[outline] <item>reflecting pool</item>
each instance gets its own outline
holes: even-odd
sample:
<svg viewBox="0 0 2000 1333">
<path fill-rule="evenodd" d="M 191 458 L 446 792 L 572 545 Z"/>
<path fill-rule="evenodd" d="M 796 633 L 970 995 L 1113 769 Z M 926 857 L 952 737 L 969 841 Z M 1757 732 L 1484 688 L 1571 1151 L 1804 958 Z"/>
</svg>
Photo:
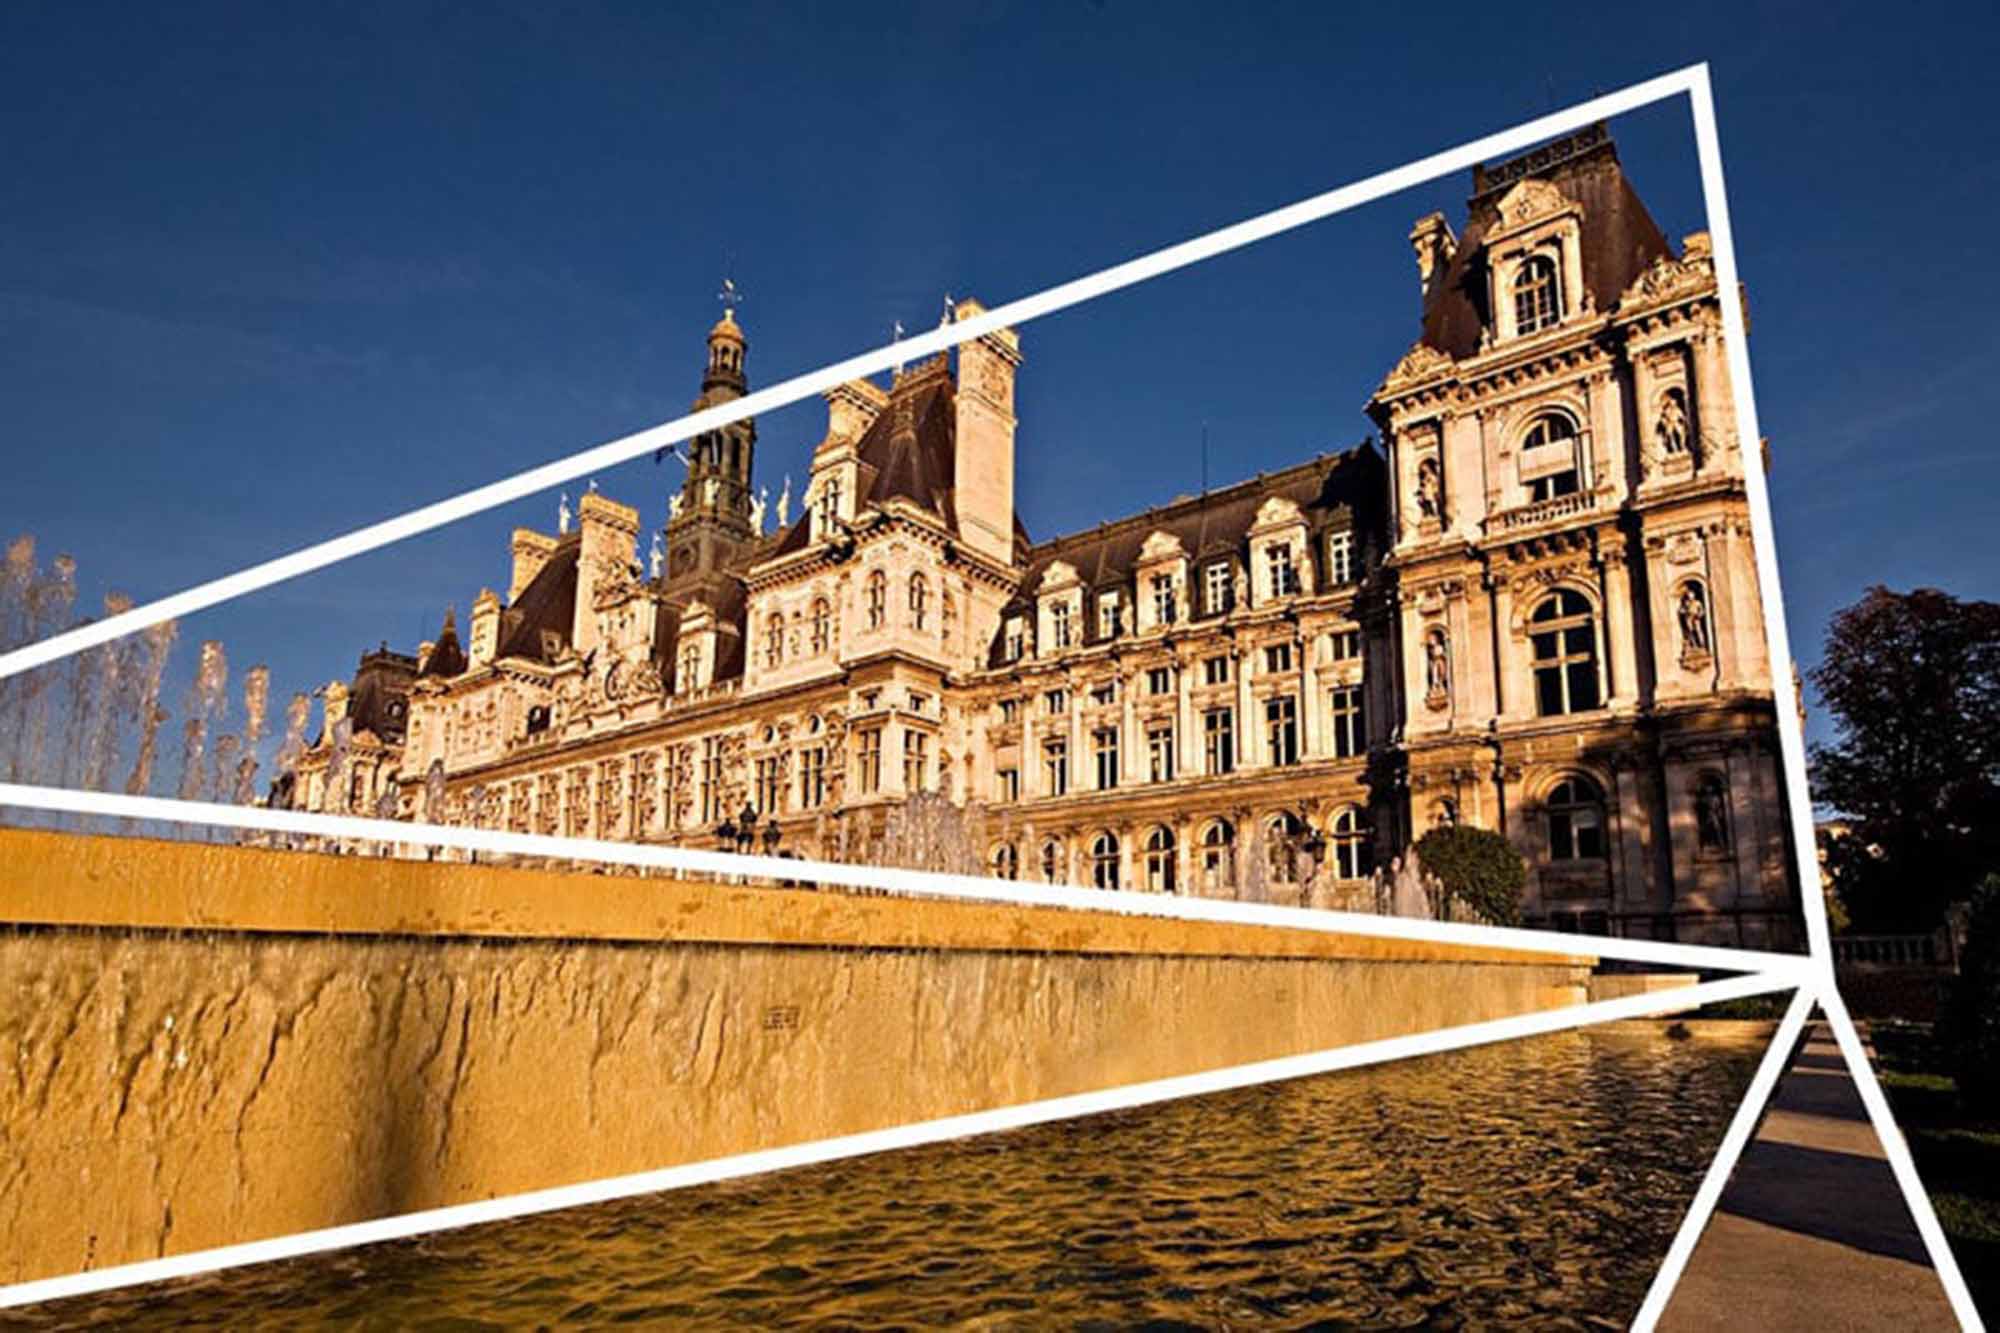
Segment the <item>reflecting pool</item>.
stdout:
<svg viewBox="0 0 2000 1333">
<path fill-rule="evenodd" d="M 1766 1026 L 1701 1024 L 1684 1040 L 1654 1022 L 1572 1032 L 689 1190 L 621 1201 L 45 1306 L 25 1313 L 32 1328 L 112 1321 L 142 1327 L 324 1327 L 459 1329 L 571 1326 L 966 1328 L 1271 1326 L 1623 1328 L 1630 1320 L 1763 1049 Z"/>
</svg>

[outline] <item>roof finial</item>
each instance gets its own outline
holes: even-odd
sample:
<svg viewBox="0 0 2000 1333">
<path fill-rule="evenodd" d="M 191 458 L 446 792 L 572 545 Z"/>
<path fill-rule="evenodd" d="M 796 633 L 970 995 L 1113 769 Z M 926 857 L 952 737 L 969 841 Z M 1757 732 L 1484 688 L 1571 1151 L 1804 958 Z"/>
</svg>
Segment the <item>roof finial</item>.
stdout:
<svg viewBox="0 0 2000 1333">
<path fill-rule="evenodd" d="M 726 319 L 733 318 L 733 307 L 743 301 L 743 294 L 730 277 L 725 276 L 717 298 L 725 307 L 724 315 Z"/>
<path fill-rule="evenodd" d="M 904 327 L 899 319 L 893 322 L 892 333 L 892 343 L 900 343 L 905 333 Z M 894 373 L 900 376 L 904 368 L 904 363 L 899 358 L 894 365 Z"/>
</svg>

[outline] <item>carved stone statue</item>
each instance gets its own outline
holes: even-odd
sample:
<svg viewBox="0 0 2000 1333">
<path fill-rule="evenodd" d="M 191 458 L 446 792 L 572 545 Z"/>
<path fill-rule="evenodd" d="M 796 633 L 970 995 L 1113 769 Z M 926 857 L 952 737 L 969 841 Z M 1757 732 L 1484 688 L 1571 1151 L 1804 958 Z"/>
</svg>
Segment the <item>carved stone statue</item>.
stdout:
<svg viewBox="0 0 2000 1333">
<path fill-rule="evenodd" d="M 1663 399 L 1656 428 L 1660 450 L 1669 455 L 1685 453 L 1689 446 L 1689 421 L 1681 392 L 1677 389 L 1670 389 Z"/>
<path fill-rule="evenodd" d="M 1721 783 L 1712 779 L 1702 783 L 1696 794 L 1696 809 L 1699 843 L 1703 849 L 1719 850 L 1728 846 L 1726 796 Z"/>
<path fill-rule="evenodd" d="M 776 521 L 779 528 L 782 529 L 789 525 L 789 515 L 791 500 L 791 478 L 787 473 L 776 507 Z"/>
<path fill-rule="evenodd" d="M 1427 519 L 1442 520 L 1442 492 L 1441 469 L 1435 456 L 1425 458 L 1417 467 L 1416 496 L 1421 516 Z"/>
<path fill-rule="evenodd" d="M 572 515 L 566 491 L 562 492 L 559 499 L 558 520 L 558 528 L 559 534 L 567 534 L 570 529 Z"/>
<path fill-rule="evenodd" d="M 1448 697 L 1450 688 L 1448 648 L 1443 631 L 1433 630 L 1425 639 L 1426 694 L 1433 699 L 1443 699 Z"/>
<path fill-rule="evenodd" d="M 706 481 L 706 489 L 705 500 L 708 507 L 712 509 L 716 506 L 719 493 L 719 479 L 710 476 Z"/>
<path fill-rule="evenodd" d="M 750 501 L 750 524 L 753 534 L 762 535 L 764 531 L 764 522 L 768 498 L 768 487 L 763 487 Z"/>
<path fill-rule="evenodd" d="M 669 504 L 670 510 L 670 519 L 678 519 L 681 515 L 685 500 L 683 493 L 676 492 L 670 498 Z"/>
<path fill-rule="evenodd" d="M 1711 647 L 1706 603 L 1700 585 L 1692 582 L 1685 586 L 1678 604 L 1678 614 L 1684 651 L 1706 653 Z"/>
<path fill-rule="evenodd" d="M 662 575 L 665 563 L 665 555 L 661 533 L 656 531 L 652 536 L 649 554 L 649 577 L 657 581 Z M 673 498 L 678 502 L 678 496 Z"/>
</svg>

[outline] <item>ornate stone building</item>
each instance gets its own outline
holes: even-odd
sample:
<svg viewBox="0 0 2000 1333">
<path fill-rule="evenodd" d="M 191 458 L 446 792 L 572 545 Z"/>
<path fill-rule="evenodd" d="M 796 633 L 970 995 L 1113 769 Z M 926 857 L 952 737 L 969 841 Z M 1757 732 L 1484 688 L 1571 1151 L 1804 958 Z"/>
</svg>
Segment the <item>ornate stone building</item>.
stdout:
<svg viewBox="0 0 2000 1333">
<path fill-rule="evenodd" d="M 462 642 L 453 618 L 413 657 L 371 652 L 352 686 L 328 687 L 325 731 L 297 769 L 295 798 L 314 808 L 372 810 L 526 831 L 705 845 L 745 811 L 801 855 L 841 857 L 918 791 L 974 807 L 990 867 L 1000 875 L 1172 892 L 1273 892 L 1309 872 L 1354 884 L 1434 825 L 1455 819 L 1504 831 L 1530 863 L 1529 923 L 1664 938 L 1789 948 L 1798 932 L 1765 642 L 1712 260 L 1703 234 L 1671 247 L 1633 191 L 1601 126 L 1475 175 L 1463 236 L 1435 213 L 1412 231 L 1422 289 L 1421 335 L 1366 404 L 1381 439 L 1047 543 L 1031 542 L 1014 512 L 1016 335 L 994 333 L 876 383 L 835 389 L 796 517 L 787 486 L 768 529 L 750 421 L 692 441 L 668 519 L 642 567 L 639 512 L 591 490 L 556 535 L 516 531 L 507 594 L 479 593 Z M 745 393 L 747 338 L 730 312 L 711 330 L 698 408 Z"/>
</svg>

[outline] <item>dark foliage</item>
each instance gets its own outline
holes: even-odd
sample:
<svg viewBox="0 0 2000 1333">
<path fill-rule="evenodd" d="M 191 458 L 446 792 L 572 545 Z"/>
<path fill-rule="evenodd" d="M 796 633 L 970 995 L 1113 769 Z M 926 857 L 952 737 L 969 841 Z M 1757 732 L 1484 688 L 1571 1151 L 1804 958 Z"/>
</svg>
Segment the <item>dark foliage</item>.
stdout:
<svg viewBox="0 0 2000 1333">
<path fill-rule="evenodd" d="M 1953 980 L 1939 1025 L 1938 1037 L 1966 1108 L 1981 1114 L 2000 1114 L 2000 874 L 1989 875 L 1972 899 L 1967 941 L 1958 976 Z"/>
<path fill-rule="evenodd" d="M 1940 924 L 1946 903 L 1963 899 L 1986 872 L 2000 866 L 2000 604 L 1959 600 L 1932 588 L 1899 593 L 1877 586 L 1831 620 L 1822 663 L 1809 674 L 1838 725 L 1839 740 L 1812 751 L 1812 789 L 1815 800 L 1852 820 L 1851 839 L 1828 860 L 1834 885 L 1859 931 L 1926 931 Z"/>
<path fill-rule="evenodd" d="M 1511 926 L 1519 923 L 1521 898 L 1526 881 L 1526 869 L 1523 860 L 1504 836 L 1494 831 L 1459 825 L 1447 825 L 1431 829 L 1415 845 L 1422 869 L 1440 882 L 1447 903 L 1463 907 L 1480 920 L 1497 925 Z"/>
</svg>

